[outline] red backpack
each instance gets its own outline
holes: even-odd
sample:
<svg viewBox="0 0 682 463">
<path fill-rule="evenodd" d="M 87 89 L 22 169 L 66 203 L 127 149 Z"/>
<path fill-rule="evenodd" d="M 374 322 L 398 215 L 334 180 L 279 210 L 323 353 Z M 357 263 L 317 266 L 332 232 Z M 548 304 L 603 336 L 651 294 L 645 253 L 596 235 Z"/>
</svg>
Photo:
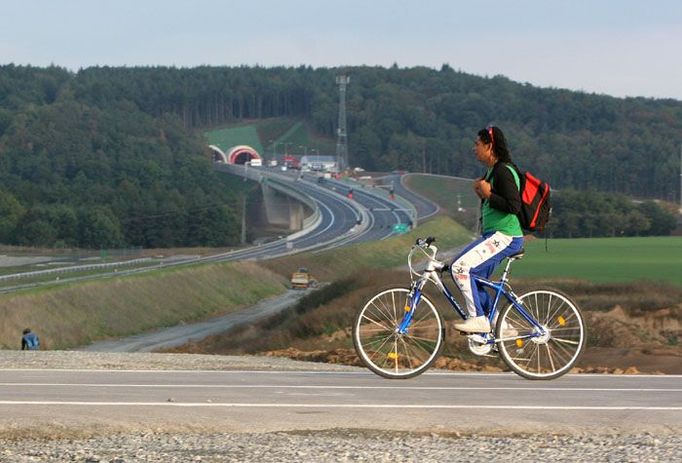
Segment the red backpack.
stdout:
<svg viewBox="0 0 682 463">
<path fill-rule="evenodd" d="M 521 211 L 517 214 L 522 228 L 527 231 L 536 232 L 543 231 L 549 219 L 551 213 L 550 196 L 550 185 L 538 178 L 528 171 L 522 172 L 515 164 L 514 167 L 519 174 L 521 186 L 520 191 L 522 203 L 521 207 Z"/>
</svg>

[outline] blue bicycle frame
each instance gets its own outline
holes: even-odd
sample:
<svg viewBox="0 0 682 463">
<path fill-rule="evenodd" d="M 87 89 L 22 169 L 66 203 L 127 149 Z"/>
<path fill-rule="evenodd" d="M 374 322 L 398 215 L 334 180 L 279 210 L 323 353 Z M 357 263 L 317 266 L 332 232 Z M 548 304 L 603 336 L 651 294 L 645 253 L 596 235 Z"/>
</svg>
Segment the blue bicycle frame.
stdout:
<svg viewBox="0 0 682 463">
<path fill-rule="evenodd" d="M 508 261 L 507 265 L 500 281 L 494 282 L 484 278 L 473 275 L 471 276 L 477 283 L 494 290 L 495 294 L 492 305 L 492 309 L 488 315 L 488 319 L 491 324 L 497 312 L 497 306 L 502 294 L 507 299 L 524 319 L 535 328 L 532 333 L 522 336 L 518 336 L 518 339 L 537 337 L 544 335 L 544 328 L 526 310 L 518 301 L 516 296 L 513 292 L 505 289 L 507 277 L 511 261 Z M 403 334 L 407 333 L 416 309 L 422 295 L 422 290 L 425 284 L 430 278 L 424 277 L 413 283 L 411 290 L 408 296 L 408 304 L 405 308 L 405 313 L 397 330 L 398 333 Z M 446 298 L 455 312 L 457 312 L 462 319 L 467 319 L 469 316 L 467 312 L 462 309 L 448 288 L 441 282 L 439 277 L 435 276 L 434 284 L 441 289 L 442 293 Z M 486 335 L 487 344 L 496 343 L 494 337 L 490 337 Z"/>
</svg>

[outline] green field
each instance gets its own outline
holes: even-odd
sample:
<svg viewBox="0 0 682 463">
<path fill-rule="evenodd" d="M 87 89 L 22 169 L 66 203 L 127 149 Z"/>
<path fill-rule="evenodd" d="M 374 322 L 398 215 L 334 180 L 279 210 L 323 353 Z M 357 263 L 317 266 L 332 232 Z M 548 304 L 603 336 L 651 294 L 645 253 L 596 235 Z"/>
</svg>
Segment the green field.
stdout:
<svg viewBox="0 0 682 463">
<path fill-rule="evenodd" d="M 623 282 L 646 279 L 657 280 L 682 286 L 682 237 L 622 237 L 618 238 L 568 239 L 550 239 L 547 243 L 549 251 L 545 252 L 545 239 L 534 239 L 525 243 L 527 252 L 523 261 L 516 263 L 513 268 L 513 275 L 521 277 L 574 278 L 595 282 Z M 439 204 L 447 215 L 463 222 L 470 220 L 464 213 L 458 216 L 457 211 L 457 196 L 461 198 L 462 205 L 470 213 L 478 208 L 476 198 L 471 189 L 471 181 L 446 177 L 421 175 L 407 176 L 406 184 L 411 189 Z"/>
<path fill-rule="evenodd" d="M 452 177 L 416 174 L 409 174 L 404 179 L 405 185 L 409 188 L 430 199 L 440 205 L 444 212 L 451 217 L 455 216 L 459 207 L 477 216 L 480 206 L 480 199 L 475 195 L 472 185 L 472 180 Z"/>
<path fill-rule="evenodd" d="M 513 270 L 514 276 L 531 277 L 566 277 L 582 279 L 597 282 L 623 282 L 644 279 L 662 281 L 682 286 L 682 237 L 625 237 L 619 238 L 567 239 L 551 239 L 547 242 L 549 251 L 545 252 L 545 243 L 542 238 L 526 242 L 527 253 L 523 260 L 515 264 Z"/>
<path fill-rule="evenodd" d="M 445 176 L 414 174 L 409 174 L 403 178 L 404 184 L 410 189 L 438 204 L 441 208 L 441 212 L 452 218 L 469 230 L 477 230 L 480 205 L 480 201 L 472 187 L 472 180 Z"/>
</svg>

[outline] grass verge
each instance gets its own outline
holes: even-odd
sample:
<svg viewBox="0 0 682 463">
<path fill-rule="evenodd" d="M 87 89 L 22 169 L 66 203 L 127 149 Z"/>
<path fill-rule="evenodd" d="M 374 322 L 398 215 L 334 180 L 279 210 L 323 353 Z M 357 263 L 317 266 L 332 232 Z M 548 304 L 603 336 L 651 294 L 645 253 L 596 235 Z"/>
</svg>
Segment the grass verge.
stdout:
<svg viewBox="0 0 682 463">
<path fill-rule="evenodd" d="M 407 255 L 416 238 L 421 237 L 433 236 L 437 238 L 436 245 L 443 250 L 451 249 L 467 243 L 471 238 L 471 233 L 448 217 L 440 216 L 406 234 L 393 237 L 387 240 L 364 243 L 352 246 L 339 248 L 318 253 L 306 253 L 264 262 L 263 265 L 272 271 L 287 277 L 299 267 L 307 267 L 317 279 L 324 281 L 332 281 L 344 278 L 359 273 L 371 272 L 377 269 L 384 269 L 397 267 L 406 264 Z"/>
<path fill-rule="evenodd" d="M 252 263 L 223 263 L 192 266 L 139 275 L 4 295 L 0 295 L 0 313 L 3 323 L 0 327 L 0 348 L 20 348 L 21 331 L 28 326 L 40 335 L 44 349 L 62 349 L 87 344 L 97 339 L 130 335 L 154 328 L 168 326 L 234 311 L 285 291 L 287 282 L 283 278 Z"/>
</svg>

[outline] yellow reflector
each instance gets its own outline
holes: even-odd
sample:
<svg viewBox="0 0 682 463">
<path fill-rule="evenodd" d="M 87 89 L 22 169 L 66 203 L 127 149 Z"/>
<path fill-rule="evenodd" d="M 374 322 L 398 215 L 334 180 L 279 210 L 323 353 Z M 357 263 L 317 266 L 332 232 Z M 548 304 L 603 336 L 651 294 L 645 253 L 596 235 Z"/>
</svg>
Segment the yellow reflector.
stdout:
<svg viewBox="0 0 682 463">
<path fill-rule="evenodd" d="M 524 343 L 525 342 L 521 339 L 517 339 L 516 342 L 517 347 L 521 348 L 522 346 L 523 348 Z"/>
<path fill-rule="evenodd" d="M 388 358 L 392 360 L 396 360 L 398 358 L 398 354 L 395 352 L 389 352 L 387 355 Z"/>
<path fill-rule="evenodd" d="M 560 316 L 558 317 L 558 321 L 560 325 L 560 326 L 564 326 L 566 324 L 566 320 L 562 317 L 564 316 Z"/>
<path fill-rule="evenodd" d="M 405 312 L 409 312 L 410 311 L 410 307 L 409 305 L 405 305 L 404 310 Z"/>
</svg>

